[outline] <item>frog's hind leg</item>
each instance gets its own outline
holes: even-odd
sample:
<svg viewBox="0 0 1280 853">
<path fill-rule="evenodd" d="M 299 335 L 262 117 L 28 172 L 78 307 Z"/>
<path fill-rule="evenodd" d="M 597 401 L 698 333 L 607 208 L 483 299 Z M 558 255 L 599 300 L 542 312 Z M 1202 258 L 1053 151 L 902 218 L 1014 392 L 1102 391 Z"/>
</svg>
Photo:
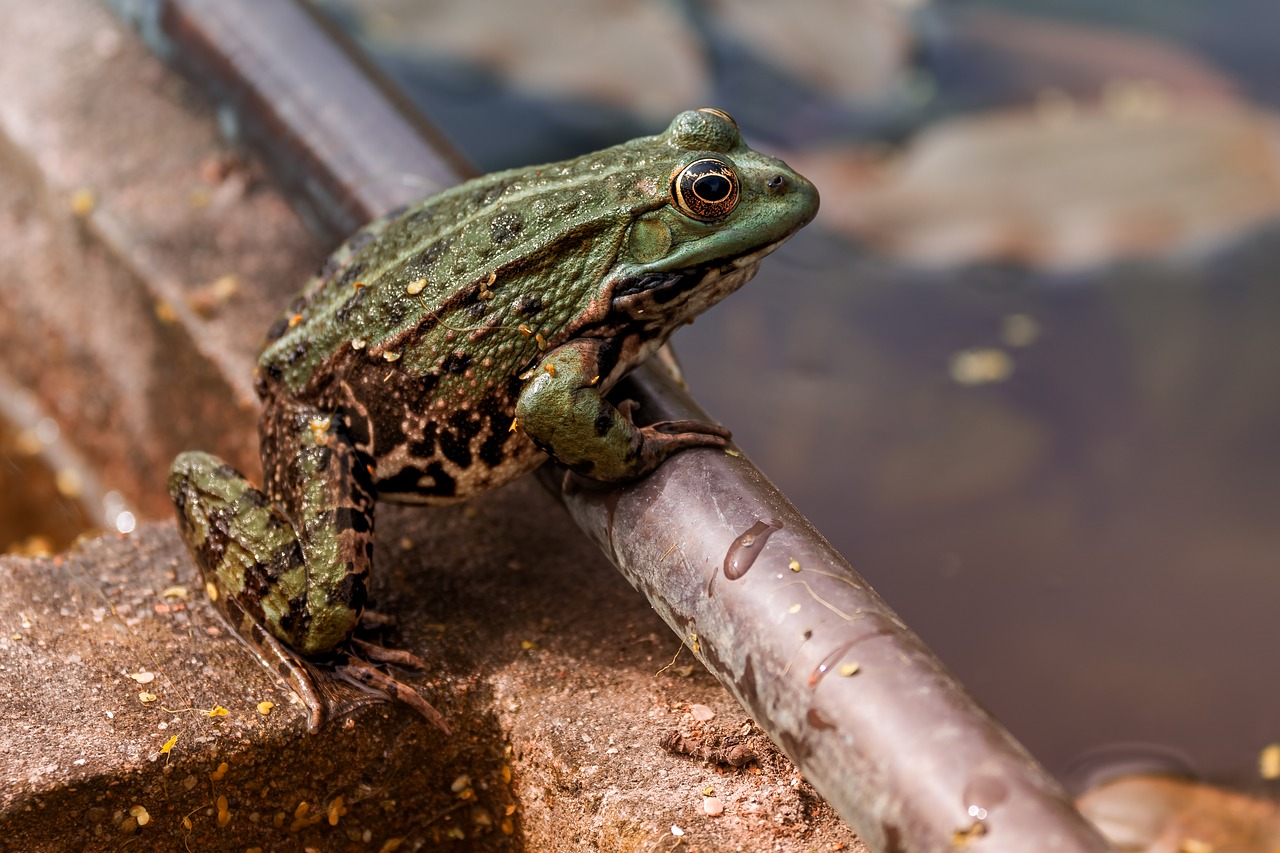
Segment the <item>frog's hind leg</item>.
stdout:
<svg viewBox="0 0 1280 853">
<path fill-rule="evenodd" d="M 338 673 L 360 656 L 348 646 L 351 634 L 360 621 L 366 598 L 365 582 L 371 564 L 374 502 L 371 476 L 361 456 L 328 418 L 312 410 L 295 407 L 264 416 L 261 436 L 265 458 L 279 461 L 267 474 L 268 495 L 256 489 L 234 469 L 207 453 L 182 453 L 172 465 L 169 481 L 183 536 L 201 570 L 208 595 L 233 628 L 268 668 L 286 680 L 310 708 L 309 728 L 314 732 L 329 718 L 371 700 L 367 692 L 353 699 L 351 689 L 303 658 L 325 658 Z M 396 682 L 396 690 L 375 689 L 420 711 L 431 707 L 409 687 Z M 439 724 L 434 708 L 426 717 Z"/>
</svg>

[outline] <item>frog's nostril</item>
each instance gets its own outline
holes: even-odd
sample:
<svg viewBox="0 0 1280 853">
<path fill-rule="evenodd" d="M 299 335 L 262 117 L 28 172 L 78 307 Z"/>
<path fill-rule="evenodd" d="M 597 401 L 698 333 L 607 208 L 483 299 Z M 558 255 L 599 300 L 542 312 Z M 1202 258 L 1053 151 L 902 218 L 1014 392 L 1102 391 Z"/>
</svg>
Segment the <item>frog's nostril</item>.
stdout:
<svg viewBox="0 0 1280 853">
<path fill-rule="evenodd" d="M 785 177 L 781 174 L 775 174 L 768 179 L 767 184 L 768 189 L 775 192 L 784 189 L 787 182 Z"/>
</svg>

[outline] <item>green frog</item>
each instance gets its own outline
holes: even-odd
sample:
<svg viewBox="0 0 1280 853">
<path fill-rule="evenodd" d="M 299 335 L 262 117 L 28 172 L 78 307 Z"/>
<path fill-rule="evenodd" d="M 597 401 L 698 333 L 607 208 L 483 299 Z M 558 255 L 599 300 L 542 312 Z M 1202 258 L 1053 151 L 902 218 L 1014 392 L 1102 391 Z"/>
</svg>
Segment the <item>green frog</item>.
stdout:
<svg viewBox="0 0 1280 853">
<path fill-rule="evenodd" d="M 689 448 L 725 446 L 730 433 L 716 424 L 685 421 L 636 425 L 627 404 L 615 408 L 604 396 L 619 380 L 664 344 L 674 330 L 751 279 L 761 260 L 813 218 L 819 205 L 815 187 L 783 163 L 747 148 L 733 119 L 711 108 L 683 112 L 663 132 L 567 161 L 482 176 L 379 219 L 353 235 L 317 273 L 270 331 L 254 374 L 262 404 L 259 434 L 265 484 L 261 491 L 212 454 L 186 451 L 173 462 L 168 482 L 184 540 L 200 569 L 208 596 L 233 629 L 306 702 L 312 732 L 337 712 L 330 681 L 353 682 L 368 693 L 400 701 L 447 731 L 443 717 L 387 665 L 421 670 L 418 658 L 353 636 L 365 613 L 377 500 L 438 505 L 470 498 L 529 472 L 549 456 L 580 475 L 615 484 L 643 477 L 673 454 Z"/>
</svg>

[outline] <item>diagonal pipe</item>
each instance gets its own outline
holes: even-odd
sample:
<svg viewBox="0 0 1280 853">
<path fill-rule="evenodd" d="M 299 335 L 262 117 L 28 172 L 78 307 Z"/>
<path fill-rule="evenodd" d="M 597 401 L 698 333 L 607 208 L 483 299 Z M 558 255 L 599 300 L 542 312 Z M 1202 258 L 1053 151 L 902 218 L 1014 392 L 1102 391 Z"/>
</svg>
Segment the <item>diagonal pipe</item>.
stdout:
<svg viewBox="0 0 1280 853">
<path fill-rule="evenodd" d="M 869 845 L 875 850 L 1103 851 L 1112 849 L 1035 760 L 985 712 L 873 590 L 746 457 L 713 451 L 689 451 L 673 458 L 651 477 L 627 487 L 606 488 L 545 465 L 539 475 L 578 523 Z M 390 85 L 304 4 L 286 0 L 108 0 L 164 58 L 214 99 L 224 131 L 258 151 L 317 227 L 336 239 L 379 213 L 457 182 L 471 171 Z M 670 371 L 645 366 L 620 389 L 650 420 L 706 418 Z"/>
</svg>

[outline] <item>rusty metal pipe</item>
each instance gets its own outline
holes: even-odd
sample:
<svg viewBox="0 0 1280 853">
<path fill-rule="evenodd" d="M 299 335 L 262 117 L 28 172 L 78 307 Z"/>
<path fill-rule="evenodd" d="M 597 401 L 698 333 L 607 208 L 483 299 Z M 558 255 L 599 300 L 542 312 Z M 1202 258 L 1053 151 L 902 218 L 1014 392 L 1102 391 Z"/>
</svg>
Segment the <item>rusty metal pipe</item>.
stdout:
<svg viewBox="0 0 1280 853">
<path fill-rule="evenodd" d="M 1111 849 L 1049 776 L 996 721 L 989 717 L 869 586 L 748 460 L 712 450 L 681 453 L 644 481 L 625 488 L 605 488 L 546 466 L 541 475 L 580 525 L 871 847 L 877 850 L 1102 851 Z M 165 58 L 215 99 L 223 126 L 257 149 L 322 230 L 336 238 L 383 211 L 455 182 L 470 171 L 363 60 L 342 45 L 305 5 L 285 0 L 115 0 L 114 4 Z M 646 419 L 706 417 L 668 373 L 645 367 L 619 391 L 639 402 Z"/>
</svg>

